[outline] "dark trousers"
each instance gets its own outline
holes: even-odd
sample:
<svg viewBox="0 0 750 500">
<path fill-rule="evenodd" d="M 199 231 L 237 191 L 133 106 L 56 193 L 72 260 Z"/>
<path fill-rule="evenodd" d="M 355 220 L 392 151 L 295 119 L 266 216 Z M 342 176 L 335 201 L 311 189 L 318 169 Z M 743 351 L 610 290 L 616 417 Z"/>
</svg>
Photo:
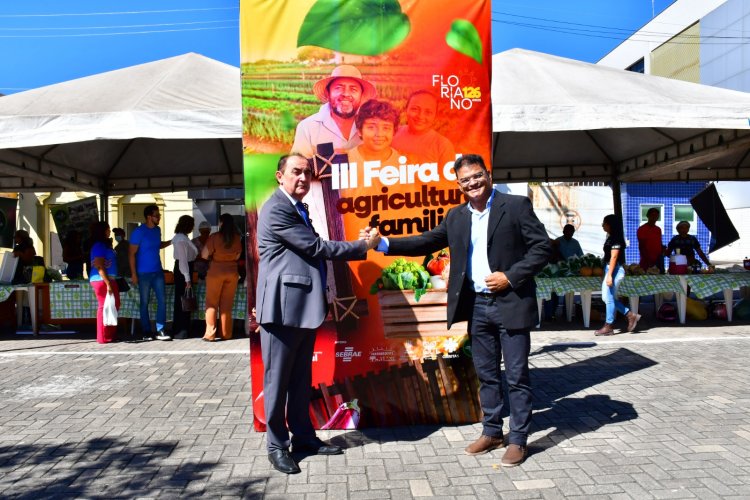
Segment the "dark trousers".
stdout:
<svg viewBox="0 0 750 500">
<path fill-rule="evenodd" d="M 508 443 L 526 446 L 532 412 L 532 394 L 530 382 L 528 359 L 530 351 L 530 330 L 507 330 L 503 327 L 498 305 L 493 297 L 476 296 L 470 329 L 473 361 L 480 384 L 480 401 L 483 413 L 483 434 L 494 437 L 502 437 L 502 411 L 505 403 L 501 373 L 501 360 L 505 359 L 505 370 L 509 399 L 510 430 Z"/>
<path fill-rule="evenodd" d="M 309 408 L 312 391 L 312 358 L 316 334 L 316 330 L 308 329 L 292 328 L 271 324 L 261 325 L 261 347 L 264 366 L 264 404 L 267 429 L 267 446 L 269 453 L 279 449 L 288 449 L 290 444 L 308 442 L 316 436 L 309 414 Z M 293 436 L 290 442 L 289 430 Z"/>
<path fill-rule="evenodd" d="M 185 294 L 186 284 L 183 274 L 179 269 L 179 261 L 175 261 L 174 268 L 174 282 L 175 290 L 173 312 L 173 322 L 172 329 L 173 335 L 183 332 L 189 334 L 191 323 L 191 312 L 184 312 L 182 309 L 181 297 Z M 189 269 L 191 278 L 193 271 L 193 262 L 188 262 Z"/>
</svg>

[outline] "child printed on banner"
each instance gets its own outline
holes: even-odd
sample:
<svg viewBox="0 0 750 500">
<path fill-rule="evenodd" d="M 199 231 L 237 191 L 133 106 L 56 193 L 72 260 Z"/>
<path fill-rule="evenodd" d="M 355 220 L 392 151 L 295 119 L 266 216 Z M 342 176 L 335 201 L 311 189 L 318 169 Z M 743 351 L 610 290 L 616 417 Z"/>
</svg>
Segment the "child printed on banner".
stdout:
<svg viewBox="0 0 750 500">
<path fill-rule="evenodd" d="M 364 161 L 380 161 L 382 165 L 399 166 L 399 152 L 391 146 L 396 128 L 399 122 L 399 113 L 389 102 L 377 100 L 371 100 L 362 105 L 355 119 L 358 132 L 362 141 L 360 145 L 347 151 L 349 164 L 356 163 L 360 169 Z"/>
</svg>

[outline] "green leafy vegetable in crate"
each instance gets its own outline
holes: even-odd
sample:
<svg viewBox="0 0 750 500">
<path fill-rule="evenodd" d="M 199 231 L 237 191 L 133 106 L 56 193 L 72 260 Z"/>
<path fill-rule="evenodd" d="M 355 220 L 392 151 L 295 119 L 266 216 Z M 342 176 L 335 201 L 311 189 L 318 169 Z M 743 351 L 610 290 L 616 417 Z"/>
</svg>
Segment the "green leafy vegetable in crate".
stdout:
<svg viewBox="0 0 750 500">
<path fill-rule="evenodd" d="M 592 276 L 592 269 L 603 268 L 601 258 L 592 254 L 586 254 L 580 257 L 578 256 L 572 256 L 565 260 L 548 264 L 537 276 L 541 278 L 565 277 L 584 276 Z"/>
<path fill-rule="evenodd" d="M 372 286 L 370 290 L 371 294 L 375 294 L 380 290 L 414 290 L 415 294 L 415 300 L 419 300 L 426 290 L 430 287 L 429 274 L 424 267 L 414 262 L 408 261 L 403 258 L 399 258 L 382 270 L 381 276 Z"/>
</svg>

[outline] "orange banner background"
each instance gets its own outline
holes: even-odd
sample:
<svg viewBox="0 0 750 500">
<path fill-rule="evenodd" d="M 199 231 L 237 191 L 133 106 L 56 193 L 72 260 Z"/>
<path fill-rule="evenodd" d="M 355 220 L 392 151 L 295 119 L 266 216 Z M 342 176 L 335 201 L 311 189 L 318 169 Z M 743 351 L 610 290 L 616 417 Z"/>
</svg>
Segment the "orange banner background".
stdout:
<svg viewBox="0 0 750 500">
<path fill-rule="evenodd" d="M 346 43 L 340 50 L 296 46 L 298 32 L 311 8 L 317 3 L 312 0 L 241 0 L 242 36 L 243 142 L 246 158 L 246 190 L 249 222 L 253 222 L 255 212 L 276 186 L 269 166 L 268 183 L 258 188 L 258 172 L 247 172 L 257 164 L 252 157 L 269 156 L 274 158 L 291 151 L 295 128 L 302 119 L 317 112 L 321 103 L 313 98 L 313 84 L 330 73 L 337 64 L 352 64 L 378 89 L 376 99 L 383 100 L 403 111 L 409 95 L 416 90 L 428 90 L 438 97 L 437 115 L 432 128 L 450 141 L 456 154 L 474 153 L 483 155 L 489 164 L 491 136 L 490 75 L 491 71 L 490 0 L 402 0 L 399 5 L 409 21 L 409 33 L 398 45 L 382 54 L 367 56 L 346 53 Z M 310 410 L 320 418 L 331 413 L 329 407 L 347 397 L 358 397 L 363 408 L 363 423 L 390 424 L 388 418 L 370 418 L 366 412 L 415 412 L 414 408 L 379 408 L 363 388 L 356 389 L 350 381 L 397 367 L 417 365 L 431 359 L 449 363 L 466 357 L 461 336 L 441 337 L 385 338 L 379 298 L 369 292 L 380 273 L 394 258 L 370 251 L 367 261 L 348 263 L 351 286 L 357 303 L 345 321 L 337 321 L 335 312 L 319 330 L 313 362 L 314 385 L 321 393 L 321 408 Z M 356 239 L 361 228 L 377 223 L 382 234 L 395 236 L 414 234 L 433 228 L 452 206 L 463 202 L 449 164 L 432 157 L 414 167 L 404 155 L 402 162 L 374 167 L 356 164 L 356 187 L 337 188 L 329 176 L 333 167 L 345 178 L 347 169 L 337 162 L 314 181 L 311 216 L 317 229 L 336 216 L 345 239 Z M 457 19 L 472 24 L 482 48 L 474 58 L 448 45 L 447 36 Z M 257 429 L 263 429 L 261 412 L 262 368 L 258 335 L 251 335 L 251 370 Z M 248 238 L 249 276 L 257 266 L 254 238 Z M 391 3 L 387 0 L 342 0 L 338 3 L 346 10 L 353 1 L 373 5 Z M 321 387 L 340 386 L 328 398 Z M 324 202 L 336 205 L 336 215 L 325 211 Z M 474 414 L 467 410 L 462 420 L 472 420 Z M 401 112 L 401 124 L 407 125 L 406 112 Z M 432 420 L 445 421 L 437 412 Z M 394 184 L 389 173 L 400 177 Z M 407 200 L 418 206 L 406 207 Z M 331 182 L 330 189 L 319 187 Z M 370 171 L 370 186 L 365 185 Z"/>
</svg>

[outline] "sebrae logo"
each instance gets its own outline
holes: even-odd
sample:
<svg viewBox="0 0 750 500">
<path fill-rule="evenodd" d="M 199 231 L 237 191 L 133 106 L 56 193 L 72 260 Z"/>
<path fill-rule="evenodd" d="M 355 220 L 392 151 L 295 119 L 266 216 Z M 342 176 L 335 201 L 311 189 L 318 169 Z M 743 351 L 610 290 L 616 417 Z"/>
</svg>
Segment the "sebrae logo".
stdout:
<svg viewBox="0 0 750 500">
<path fill-rule="evenodd" d="M 353 347 L 345 347 L 343 351 L 337 351 L 335 355 L 337 359 L 338 358 L 343 358 L 343 363 L 351 362 L 353 358 L 358 358 L 362 357 L 362 351 L 355 351 Z"/>
<path fill-rule="evenodd" d="M 467 110 L 471 110 L 475 102 L 480 104 L 482 95 L 480 86 L 462 86 L 459 77 L 455 75 L 450 75 L 446 76 L 438 74 L 432 74 L 432 86 L 439 88 L 439 96 L 443 99 L 449 101 L 450 109 Z"/>
</svg>

